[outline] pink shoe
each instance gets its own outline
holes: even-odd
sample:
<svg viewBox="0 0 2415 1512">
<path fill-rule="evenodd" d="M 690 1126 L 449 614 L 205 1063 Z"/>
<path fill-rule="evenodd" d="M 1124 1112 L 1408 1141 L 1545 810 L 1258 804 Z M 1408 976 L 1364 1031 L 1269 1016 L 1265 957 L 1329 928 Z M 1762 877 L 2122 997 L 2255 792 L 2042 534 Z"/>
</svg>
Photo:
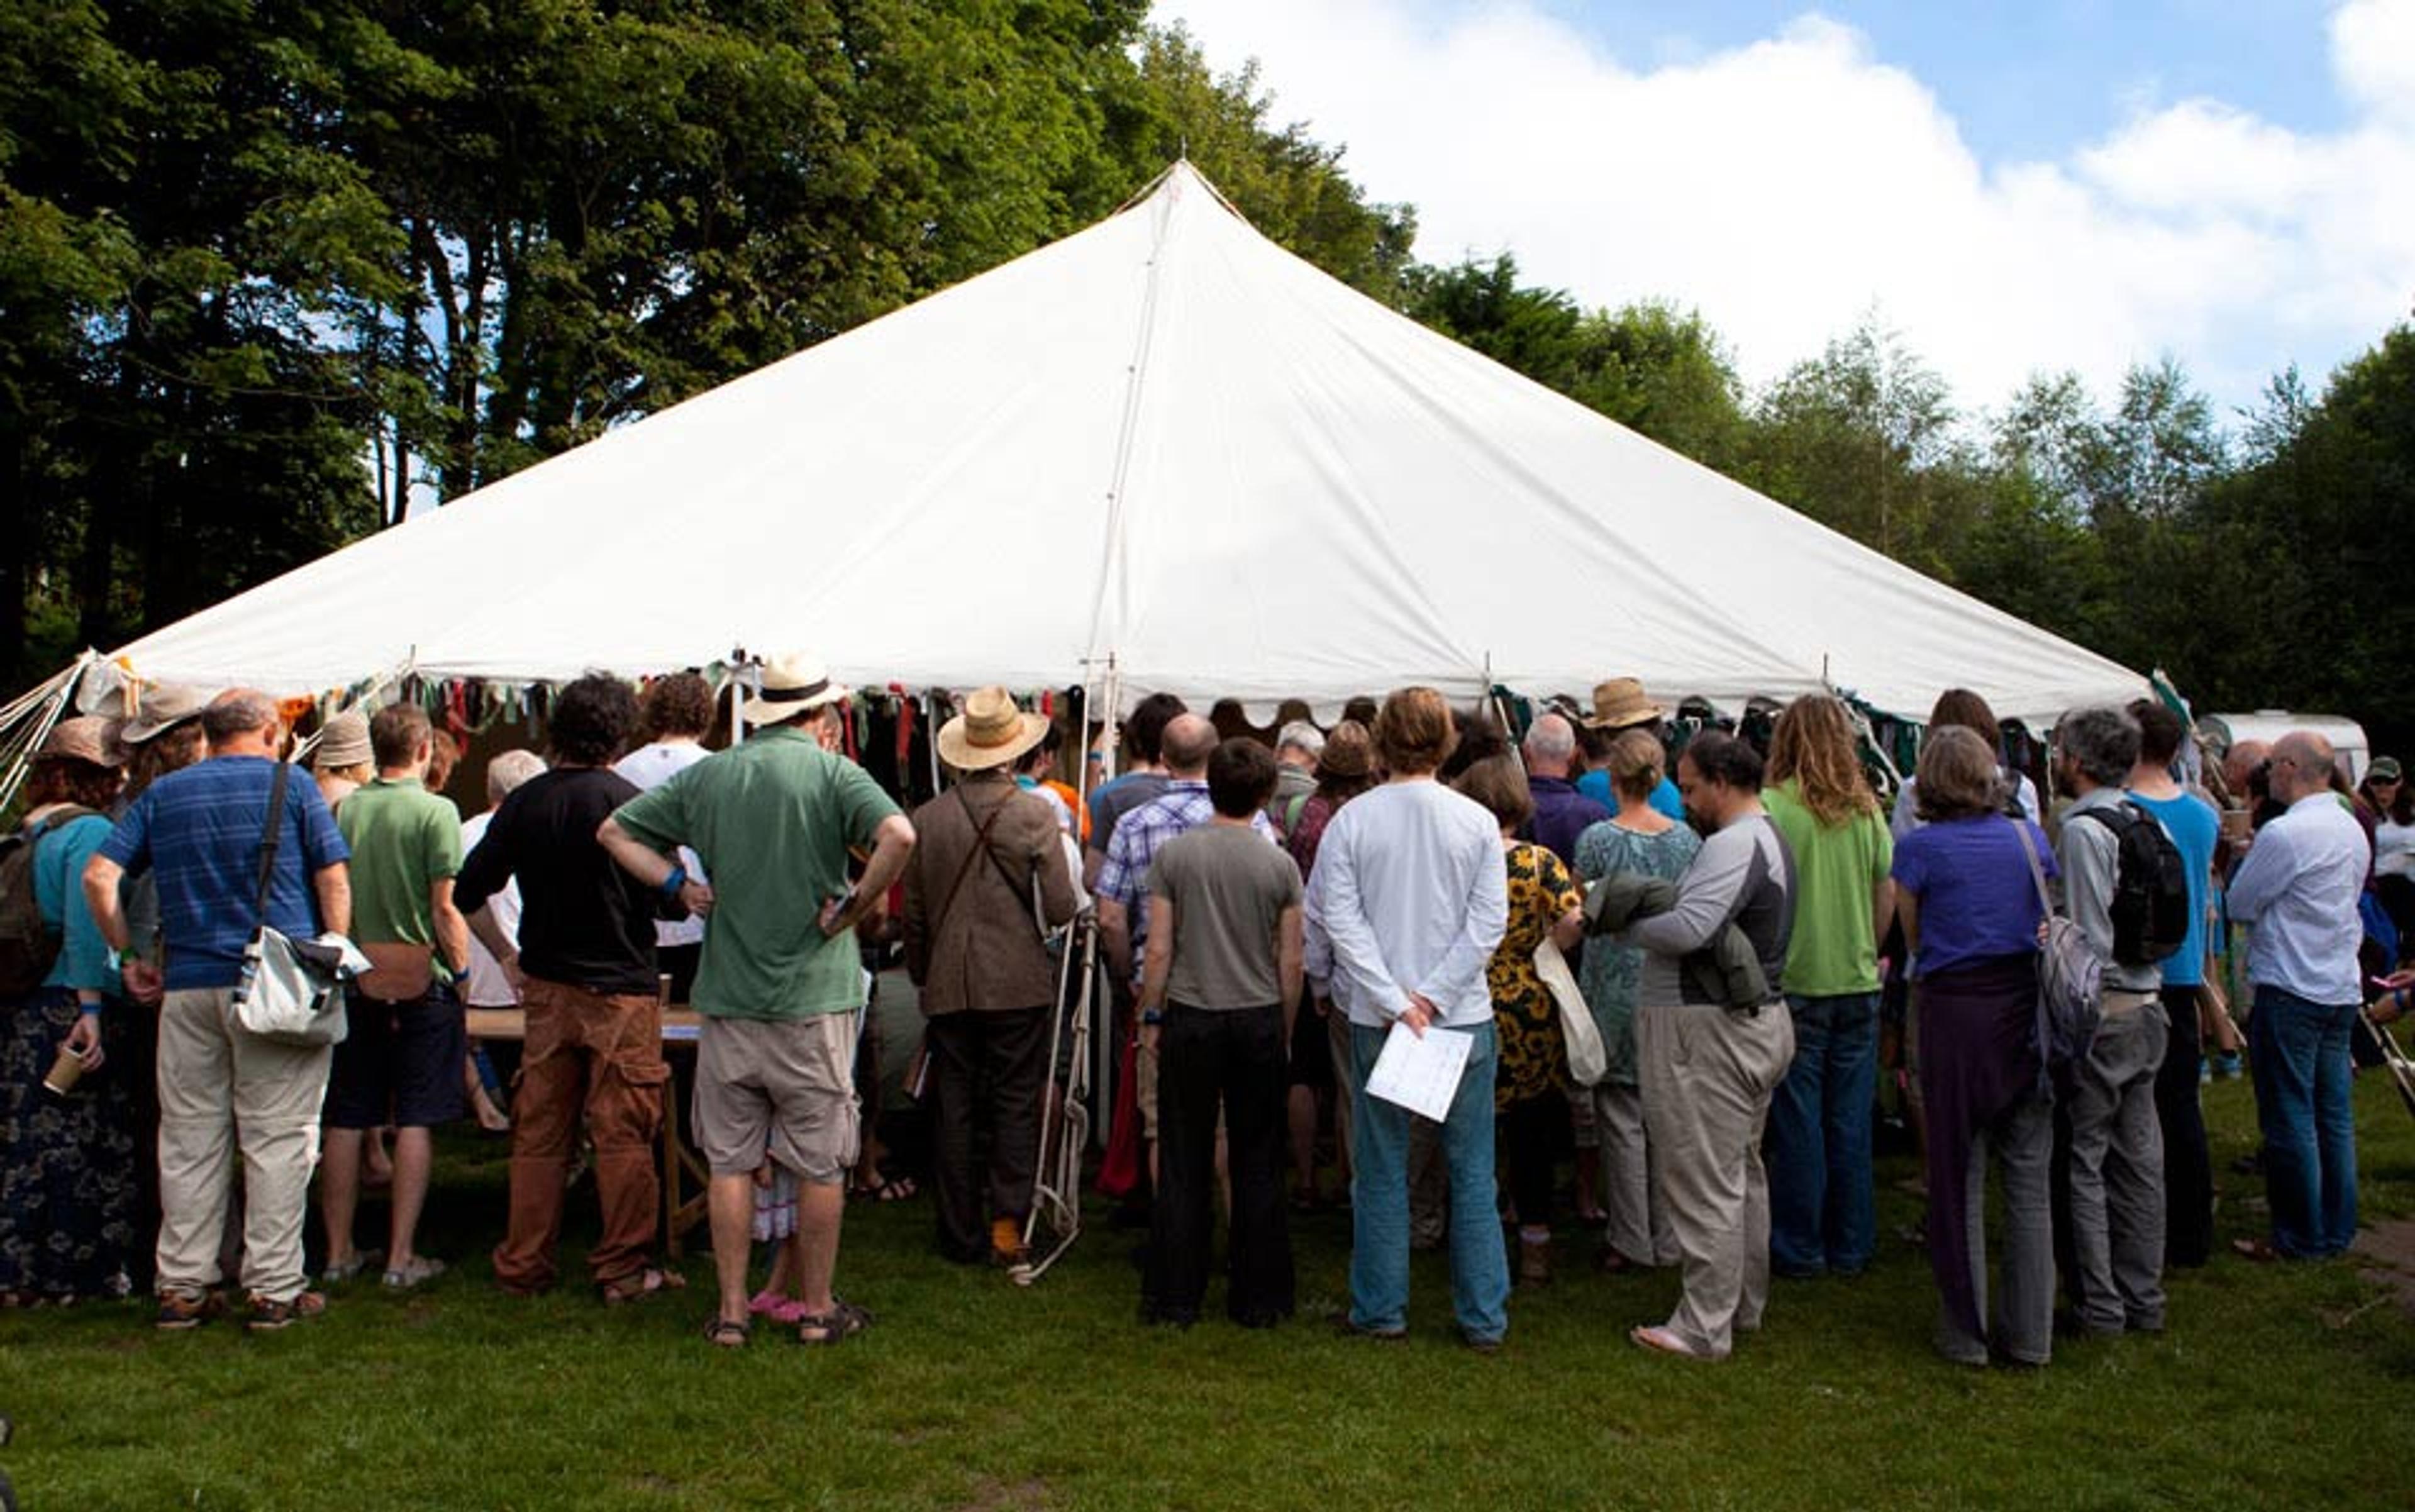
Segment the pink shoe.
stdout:
<svg viewBox="0 0 2415 1512">
<path fill-rule="evenodd" d="M 748 1308 L 749 1313 L 769 1318 L 774 1322 L 785 1325 L 794 1325 L 802 1317 L 802 1303 L 767 1289 L 758 1293 L 749 1300 Z"/>
</svg>

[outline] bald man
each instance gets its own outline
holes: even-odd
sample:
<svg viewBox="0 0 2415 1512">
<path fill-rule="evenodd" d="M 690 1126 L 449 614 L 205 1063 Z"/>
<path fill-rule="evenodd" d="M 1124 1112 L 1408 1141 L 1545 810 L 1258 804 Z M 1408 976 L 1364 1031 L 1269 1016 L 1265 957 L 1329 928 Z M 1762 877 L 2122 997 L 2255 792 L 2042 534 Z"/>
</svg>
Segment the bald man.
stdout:
<svg viewBox="0 0 2415 1512">
<path fill-rule="evenodd" d="M 1534 808 L 1528 827 L 1529 838 L 1552 851 L 1566 864 L 1573 865 L 1577 840 L 1588 826 L 1612 817 L 1609 808 L 1578 791 L 1572 774 L 1578 759 L 1578 742 L 1574 726 L 1561 714 L 1546 713 L 1534 720 L 1522 745 Z"/>
<path fill-rule="evenodd" d="M 276 1042 L 242 1030 L 236 1019 L 236 994 L 261 909 L 262 845 L 274 808 L 278 844 L 266 887 L 265 922 L 295 939 L 351 930 L 349 851 L 315 784 L 281 762 L 284 726 L 277 702 L 255 691 L 223 693 L 200 713 L 209 757 L 160 779 L 137 799 L 87 865 L 82 883 L 96 923 L 114 953 L 129 944 L 118 885 L 124 876 L 147 870 L 157 876 L 168 965 L 162 982 L 129 962 L 129 987 L 164 986 L 157 1061 L 161 1112 L 158 1152 L 162 1218 L 157 1250 L 158 1328 L 192 1329 L 221 1310 L 219 1250 L 237 1151 L 245 1171 L 243 1276 L 250 1330 L 271 1332 L 324 1310 L 324 1296 L 307 1289 L 302 1230 L 332 1047 Z"/>
<path fill-rule="evenodd" d="M 2357 955 L 2362 936 L 2357 902 L 2371 861 L 2371 846 L 2352 814 L 2330 790 L 2334 752 L 2319 734 L 2295 730 L 2274 743 L 2271 759 L 2270 792 L 2285 811 L 2257 832 L 2227 891 L 2230 917 L 2252 925 L 2247 977 L 2255 994 L 2249 1038 L 2272 1222 L 2271 1238 L 2238 1240 L 2238 1248 L 2252 1258 L 2320 1258 L 2342 1253 L 2355 1235 L 2357 1219 L 2356 1153 L 2349 1094 L 2349 1036 L 2364 995 Z"/>
</svg>

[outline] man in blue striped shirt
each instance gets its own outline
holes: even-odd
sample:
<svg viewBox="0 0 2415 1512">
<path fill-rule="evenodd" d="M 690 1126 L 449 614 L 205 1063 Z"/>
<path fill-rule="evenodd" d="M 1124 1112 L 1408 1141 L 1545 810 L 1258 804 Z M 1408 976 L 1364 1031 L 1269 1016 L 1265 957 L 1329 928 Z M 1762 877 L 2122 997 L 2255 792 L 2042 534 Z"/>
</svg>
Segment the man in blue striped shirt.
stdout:
<svg viewBox="0 0 2415 1512">
<path fill-rule="evenodd" d="M 302 1232 L 331 1050 L 275 1043 L 241 1030 L 232 1003 L 247 945 L 259 922 L 259 870 L 285 727 L 275 701 L 257 692 L 221 694 L 201 715 L 209 758 L 162 778 L 137 799 L 84 871 L 83 885 L 96 922 L 115 952 L 129 943 L 118 886 L 125 874 L 149 869 L 157 878 L 167 959 L 158 1055 L 161 1112 L 159 1152 L 162 1220 L 157 1254 L 158 1325 L 170 1330 L 192 1328 L 218 1310 L 218 1257 L 235 1145 L 246 1166 L 244 1275 L 253 1330 L 272 1330 L 323 1310 L 324 1297 L 307 1290 Z M 265 921 L 295 938 L 350 931 L 349 851 L 308 774 L 288 772 Z M 138 995 L 162 985 L 147 964 L 128 963 L 128 982 Z"/>
</svg>

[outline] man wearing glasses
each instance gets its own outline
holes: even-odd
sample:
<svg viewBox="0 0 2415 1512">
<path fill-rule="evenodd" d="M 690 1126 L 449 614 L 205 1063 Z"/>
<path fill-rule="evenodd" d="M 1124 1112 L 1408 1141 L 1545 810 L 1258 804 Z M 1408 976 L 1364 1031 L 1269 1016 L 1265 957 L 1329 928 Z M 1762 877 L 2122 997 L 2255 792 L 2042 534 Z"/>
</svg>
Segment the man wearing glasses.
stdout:
<svg viewBox="0 0 2415 1512">
<path fill-rule="evenodd" d="M 2349 1033 L 2363 996 L 2357 954 L 2362 936 L 2357 901 L 2371 861 L 2371 847 L 2356 819 L 2330 791 L 2333 752 L 2321 735 L 2297 730 L 2275 743 L 2270 765 L 2270 793 L 2287 810 L 2256 833 L 2228 887 L 2228 905 L 2232 919 L 2252 924 L 2248 976 L 2255 994 L 2248 1036 L 2272 1220 L 2271 1239 L 2241 1239 L 2236 1248 L 2251 1259 L 2321 1258 L 2344 1253 L 2355 1235 L 2357 1217 L 2356 1160 L 2350 1093 Z"/>
</svg>

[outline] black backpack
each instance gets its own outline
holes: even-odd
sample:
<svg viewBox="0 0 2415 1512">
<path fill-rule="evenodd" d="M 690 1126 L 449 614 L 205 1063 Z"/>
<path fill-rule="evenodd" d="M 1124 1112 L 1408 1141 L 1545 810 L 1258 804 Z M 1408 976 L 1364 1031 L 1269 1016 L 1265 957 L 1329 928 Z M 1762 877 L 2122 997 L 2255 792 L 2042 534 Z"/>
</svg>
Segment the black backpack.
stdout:
<svg viewBox="0 0 2415 1512">
<path fill-rule="evenodd" d="M 38 989 L 48 975 L 63 945 L 61 935 L 45 927 L 38 909 L 35 888 L 34 861 L 38 840 L 54 829 L 97 812 L 78 805 L 65 805 L 37 824 L 0 837 L 0 997 L 22 996 Z"/>
<path fill-rule="evenodd" d="M 2084 809 L 2066 816 L 2065 822 L 2081 817 L 2096 820 L 2114 832 L 2117 843 L 2117 876 L 2108 911 L 2114 933 L 2113 955 L 2117 964 L 2138 966 L 2158 964 L 2177 953 L 2183 947 L 2191 926 L 2191 891 L 2185 858 L 2159 822 L 2135 801 L 2125 799 L 2118 806 Z"/>
</svg>

